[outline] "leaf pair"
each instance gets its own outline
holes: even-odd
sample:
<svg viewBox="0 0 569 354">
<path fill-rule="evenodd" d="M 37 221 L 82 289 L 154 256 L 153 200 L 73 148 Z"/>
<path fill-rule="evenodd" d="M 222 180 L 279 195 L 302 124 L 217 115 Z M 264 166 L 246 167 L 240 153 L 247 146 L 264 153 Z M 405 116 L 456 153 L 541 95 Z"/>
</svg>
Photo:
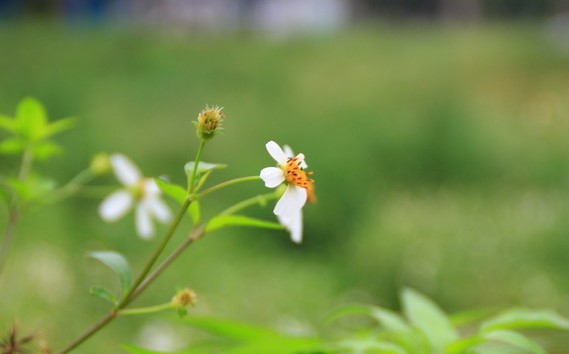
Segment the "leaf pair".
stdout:
<svg viewBox="0 0 569 354">
<path fill-rule="evenodd" d="M 107 289 L 100 287 L 93 287 L 90 289 L 90 293 L 97 297 L 110 302 L 116 306 L 128 292 L 132 284 L 132 273 L 128 262 L 124 256 L 119 253 L 111 251 L 101 251 L 97 252 L 92 252 L 87 255 L 97 260 L 109 267 L 114 272 L 118 279 L 121 289 L 119 296 L 117 296 Z"/>
</svg>

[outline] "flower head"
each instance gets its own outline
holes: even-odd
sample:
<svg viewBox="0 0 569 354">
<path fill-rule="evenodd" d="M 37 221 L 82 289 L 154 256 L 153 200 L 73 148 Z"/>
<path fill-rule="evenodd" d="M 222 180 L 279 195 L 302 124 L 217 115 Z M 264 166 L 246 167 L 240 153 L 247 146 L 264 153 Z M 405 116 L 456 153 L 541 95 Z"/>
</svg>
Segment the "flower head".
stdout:
<svg viewBox="0 0 569 354">
<path fill-rule="evenodd" d="M 199 113 L 197 120 L 194 124 L 196 127 L 196 131 L 199 139 L 203 141 L 209 140 L 215 136 L 222 129 L 223 117 L 224 119 L 223 107 L 207 107 Z"/>
<path fill-rule="evenodd" d="M 136 219 L 136 228 L 139 236 L 146 239 L 151 237 L 154 233 L 153 218 L 165 224 L 171 219 L 171 212 L 167 206 L 160 197 L 161 193 L 159 189 L 152 178 L 147 178 L 142 175 L 137 167 L 125 156 L 121 154 L 111 154 L 110 161 L 113 170 L 117 178 L 124 187 L 108 196 L 102 203 L 99 208 L 99 213 L 103 220 L 110 222 L 116 221 L 126 214 L 130 208 L 134 206 Z"/>
<path fill-rule="evenodd" d="M 303 154 L 294 155 L 288 146 L 281 148 L 278 144 L 273 141 L 269 141 L 266 145 L 266 149 L 277 163 L 279 167 L 268 167 L 261 169 L 260 176 L 264 182 L 266 187 L 274 188 L 284 183 L 287 185 L 286 190 L 275 206 L 273 211 L 281 223 L 291 233 L 291 237 L 294 242 L 300 243 L 302 239 L 302 208 L 307 200 L 314 200 L 313 185 L 313 180 L 309 178 L 312 172 L 306 172 L 307 165 Z"/>
</svg>

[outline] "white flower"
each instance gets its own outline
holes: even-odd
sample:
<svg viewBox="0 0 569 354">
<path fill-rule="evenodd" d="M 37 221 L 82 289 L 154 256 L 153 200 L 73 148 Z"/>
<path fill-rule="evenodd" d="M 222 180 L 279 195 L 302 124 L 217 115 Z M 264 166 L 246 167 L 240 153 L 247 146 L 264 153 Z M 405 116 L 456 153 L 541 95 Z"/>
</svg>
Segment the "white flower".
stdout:
<svg viewBox="0 0 569 354">
<path fill-rule="evenodd" d="M 279 167 L 268 167 L 261 169 L 260 176 L 264 182 L 266 187 L 274 188 L 286 182 L 287 187 L 284 193 L 276 205 L 273 211 L 283 226 L 291 233 L 291 237 L 294 242 L 300 243 L 302 239 L 302 208 L 308 199 L 312 199 L 313 195 L 312 180 L 307 177 L 311 174 L 304 171 L 307 165 L 303 154 L 294 155 L 289 147 L 285 145 L 284 150 L 274 141 L 269 141 L 266 145 L 266 149 L 276 162 L 278 163 Z"/>
<path fill-rule="evenodd" d="M 163 223 L 167 223 L 171 218 L 171 213 L 168 207 L 160 198 L 161 193 L 159 189 L 152 178 L 144 178 L 137 167 L 125 156 L 121 154 L 114 154 L 110 156 L 112 168 L 118 180 L 123 184 L 125 188 L 116 191 L 107 197 L 101 204 L 99 208 L 99 213 L 103 220 L 110 222 L 116 221 L 125 215 L 134 204 L 135 210 L 136 229 L 139 235 L 143 238 L 147 239 L 153 236 L 154 232 L 153 218 Z"/>
</svg>

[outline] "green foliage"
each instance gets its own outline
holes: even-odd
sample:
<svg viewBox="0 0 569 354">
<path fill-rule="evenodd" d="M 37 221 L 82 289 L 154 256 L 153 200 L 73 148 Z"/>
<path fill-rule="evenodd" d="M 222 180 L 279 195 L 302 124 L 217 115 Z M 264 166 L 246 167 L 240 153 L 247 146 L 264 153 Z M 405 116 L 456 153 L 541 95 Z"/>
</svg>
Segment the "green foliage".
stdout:
<svg viewBox="0 0 569 354">
<path fill-rule="evenodd" d="M 245 216 L 239 215 L 222 215 L 213 218 L 207 223 L 206 231 L 210 232 L 226 226 L 245 226 L 261 228 L 276 229 L 285 229 L 281 224 L 257 219 Z"/>
<path fill-rule="evenodd" d="M 402 293 L 402 303 L 405 314 L 404 318 L 390 311 L 378 307 L 363 305 L 354 305 L 343 307 L 335 311 L 330 315 L 329 320 L 336 320 L 346 316 L 359 315 L 364 315 L 374 319 L 380 324 L 367 335 L 363 336 L 357 334 L 342 342 L 345 348 L 351 348 L 353 353 L 360 353 L 364 350 L 375 348 L 378 353 L 431 354 L 437 353 L 444 354 L 490 354 L 495 353 L 487 344 L 499 344 L 536 354 L 545 354 L 545 350 L 537 343 L 520 333 L 512 331 L 519 329 L 548 329 L 569 330 L 567 319 L 550 311 L 522 309 L 510 310 L 490 318 L 480 324 L 479 328 L 474 332 L 459 337 L 461 327 L 454 327 L 446 314 L 435 304 L 423 295 L 411 289 L 405 289 Z M 472 318 L 472 311 L 466 316 Z M 381 345 L 391 347 L 381 349 Z M 476 347 L 476 352 L 471 351 Z"/>
<path fill-rule="evenodd" d="M 155 182 L 160 189 L 163 193 L 169 196 L 179 203 L 179 205 L 183 205 L 188 197 L 188 194 L 186 190 L 180 186 L 166 182 L 163 179 L 155 178 Z M 187 210 L 187 212 L 194 224 L 199 223 L 201 216 L 200 206 L 198 201 L 196 200 L 191 202 L 191 204 Z"/>
<path fill-rule="evenodd" d="M 190 182 L 195 169 L 196 171 L 196 179 L 195 183 L 197 187 L 196 190 L 203 185 L 213 170 L 225 168 L 227 165 L 223 164 L 207 163 L 208 162 L 199 161 L 196 167 L 195 161 L 188 161 L 184 166 L 184 170 L 186 174 L 188 182 L 188 189 Z"/>
<path fill-rule="evenodd" d="M 98 260 L 113 270 L 113 272 L 117 275 L 121 288 L 121 296 L 116 298 L 122 298 L 128 291 L 132 283 L 132 273 L 128 262 L 124 256 L 114 251 L 101 251 L 97 252 L 92 252 L 88 254 L 88 256 Z M 102 288 L 91 288 L 91 293 L 101 298 L 112 299 L 109 295 L 107 290 L 103 290 Z"/>
<path fill-rule="evenodd" d="M 74 124 L 74 118 L 61 119 L 49 124 L 45 110 L 40 102 L 32 98 L 24 98 L 18 105 L 15 117 L 0 116 L 0 127 L 12 134 L 12 137 L 5 140 L 0 143 L 0 154 L 14 155 L 23 152 L 29 148 L 35 159 L 44 160 L 63 151 L 60 146 L 48 139 L 63 131 L 70 129 Z"/>
</svg>

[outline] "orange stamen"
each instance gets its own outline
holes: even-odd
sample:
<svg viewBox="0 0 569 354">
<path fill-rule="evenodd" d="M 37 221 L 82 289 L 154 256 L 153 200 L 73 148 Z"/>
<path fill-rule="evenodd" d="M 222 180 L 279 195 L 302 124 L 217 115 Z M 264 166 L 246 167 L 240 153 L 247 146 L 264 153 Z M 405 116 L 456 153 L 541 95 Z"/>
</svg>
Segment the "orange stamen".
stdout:
<svg viewBox="0 0 569 354">
<path fill-rule="evenodd" d="M 289 158 L 285 166 L 282 167 L 285 173 L 285 178 L 288 183 L 294 185 L 301 187 L 307 190 L 308 201 L 312 201 L 315 200 L 314 189 L 314 185 L 313 187 L 314 180 L 307 177 L 313 174 L 313 172 L 307 172 L 303 170 L 300 165 L 302 161 L 297 157 L 292 157 L 294 158 Z"/>
</svg>

